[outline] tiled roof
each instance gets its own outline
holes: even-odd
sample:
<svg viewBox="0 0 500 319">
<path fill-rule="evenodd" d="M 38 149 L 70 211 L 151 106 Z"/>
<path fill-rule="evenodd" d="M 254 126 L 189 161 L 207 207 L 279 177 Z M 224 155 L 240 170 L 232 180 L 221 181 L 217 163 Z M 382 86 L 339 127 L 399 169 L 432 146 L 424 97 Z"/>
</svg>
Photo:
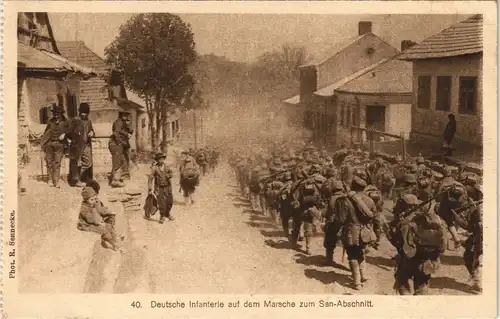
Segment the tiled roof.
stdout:
<svg viewBox="0 0 500 319">
<path fill-rule="evenodd" d="M 60 41 L 57 45 L 62 55 L 71 61 L 81 64 L 88 67 L 92 68 L 101 74 L 106 74 L 112 68 L 106 64 L 102 58 L 85 45 L 84 41 Z"/>
<path fill-rule="evenodd" d="M 340 87 L 339 87 L 337 91 L 353 93 L 382 94 L 403 94 L 412 92 L 412 64 L 413 63 L 394 59 L 385 60 L 381 63 L 369 69 L 363 74 Z"/>
<path fill-rule="evenodd" d="M 295 105 L 300 103 L 300 95 L 297 95 L 293 97 L 283 101 L 285 103 L 289 104 L 293 104 Z"/>
<path fill-rule="evenodd" d="M 475 15 L 436 34 L 424 40 L 420 43 L 404 51 L 398 58 L 402 60 L 424 59 L 448 57 L 478 53 L 483 51 L 482 40 L 482 31 L 483 19 L 482 15 Z"/>
<path fill-rule="evenodd" d="M 384 59 L 363 69 L 328 86 L 320 89 L 315 92 L 316 95 L 323 96 L 330 96 L 334 95 L 335 90 L 336 90 L 353 80 L 372 70 L 383 63 L 387 61 L 389 59 Z"/>
<path fill-rule="evenodd" d="M 86 67 L 68 60 L 61 56 L 47 51 L 36 49 L 28 45 L 18 42 L 18 64 L 21 64 L 24 68 L 29 69 L 44 70 L 67 71 L 84 74 L 85 75 L 96 75 L 96 72 L 92 68 Z"/>
<path fill-rule="evenodd" d="M 338 53 L 342 51 L 352 44 L 369 34 L 371 34 L 372 33 L 368 33 L 363 35 L 349 38 L 336 43 L 325 52 L 321 54 L 317 57 L 301 66 L 302 67 L 313 66 L 317 66 L 322 64 L 329 60 L 332 57 Z"/>
</svg>

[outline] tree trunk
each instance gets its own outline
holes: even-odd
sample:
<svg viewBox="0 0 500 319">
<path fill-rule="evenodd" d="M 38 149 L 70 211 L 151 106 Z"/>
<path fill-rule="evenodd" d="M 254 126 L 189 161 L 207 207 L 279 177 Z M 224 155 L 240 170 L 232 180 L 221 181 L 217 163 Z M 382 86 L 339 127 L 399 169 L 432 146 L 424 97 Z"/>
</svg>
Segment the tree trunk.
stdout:
<svg viewBox="0 0 500 319">
<path fill-rule="evenodd" d="M 161 149 L 164 154 L 167 154 L 168 150 L 168 131 L 169 133 L 168 124 L 169 126 L 168 119 L 168 114 L 167 110 L 169 105 L 165 103 L 162 108 L 162 138 Z"/>
</svg>

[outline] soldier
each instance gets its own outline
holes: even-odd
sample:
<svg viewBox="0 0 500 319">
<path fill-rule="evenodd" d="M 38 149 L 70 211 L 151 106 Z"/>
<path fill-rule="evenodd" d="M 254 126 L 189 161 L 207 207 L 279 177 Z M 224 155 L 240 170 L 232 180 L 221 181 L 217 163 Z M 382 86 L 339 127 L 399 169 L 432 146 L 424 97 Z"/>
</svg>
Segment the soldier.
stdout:
<svg viewBox="0 0 500 319">
<path fill-rule="evenodd" d="M 427 294 L 431 276 L 438 268 L 440 264 L 439 259 L 442 253 L 446 250 L 447 242 L 446 230 L 443 226 L 442 220 L 438 217 L 433 210 L 422 209 L 421 204 L 423 203 L 413 194 L 403 194 L 396 205 L 394 213 L 395 217 L 387 236 L 392 245 L 397 249 L 396 263 L 395 282 L 394 287 L 399 295 L 423 295 Z"/>
<path fill-rule="evenodd" d="M 269 210 L 274 223 L 279 224 L 278 216 L 278 212 L 280 208 L 280 199 L 279 197 L 281 189 L 284 187 L 284 183 L 277 178 L 276 178 L 270 182 L 266 185 L 266 200 L 267 206 Z"/>
<path fill-rule="evenodd" d="M 403 178 L 401 184 L 402 190 L 403 188 L 402 193 L 418 195 L 417 186 L 417 180 L 415 175 L 413 174 L 406 174 Z"/>
<path fill-rule="evenodd" d="M 160 212 L 160 218 L 159 223 L 162 225 L 167 217 L 171 221 L 175 219 L 171 215 L 171 210 L 173 206 L 173 192 L 171 179 L 173 176 L 172 169 L 165 164 L 166 155 L 158 152 L 155 156 L 156 163 L 152 166 L 151 171 L 148 177 L 148 193 L 156 196 L 158 208 Z"/>
<path fill-rule="evenodd" d="M 292 175 L 290 171 L 285 171 L 283 178 L 283 186 L 280 191 L 279 206 L 280 218 L 282 223 L 282 227 L 286 238 L 290 241 L 290 237 L 289 224 L 290 220 L 294 215 L 294 207 L 292 206 L 293 198 L 291 195 L 293 184 Z"/>
<path fill-rule="evenodd" d="M 304 233 L 306 249 L 305 254 L 311 254 L 310 244 L 313 233 L 314 223 L 314 219 L 318 220 L 321 219 L 321 211 L 325 206 L 320 192 L 321 186 L 325 181 L 325 178 L 319 174 L 321 167 L 318 165 L 313 165 L 310 172 L 310 176 L 300 184 L 294 196 L 295 200 L 294 208 L 300 208 L 301 217 L 301 222 L 304 226 Z M 296 242 L 295 239 L 299 234 L 293 233 L 294 238 L 292 242 Z"/>
<path fill-rule="evenodd" d="M 129 140 L 132 135 L 133 131 L 130 127 L 130 121 L 129 117 L 130 113 L 125 111 L 119 111 L 119 118 L 113 123 L 112 130 L 113 132 L 110 138 L 108 145 L 112 158 L 112 169 L 110 177 L 110 185 L 113 187 L 125 187 L 123 180 L 130 178 L 128 164 L 129 166 L 129 155 L 130 147 Z M 121 170 L 121 176 L 119 175 Z"/>
<path fill-rule="evenodd" d="M 47 170 L 48 176 L 48 184 L 57 188 L 59 188 L 61 162 L 64 154 L 64 149 L 67 141 L 66 137 L 67 125 L 67 121 L 64 115 L 64 108 L 61 106 L 53 106 L 52 110 L 53 116 L 49 121 L 41 139 L 41 146 L 46 155 Z"/>
<path fill-rule="evenodd" d="M 341 182 L 337 180 L 332 180 L 330 184 L 331 195 L 328 199 L 328 206 L 325 214 L 324 237 L 323 245 L 325 249 L 325 265 L 329 266 L 333 266 L 334 262 L 333 257 L 338 239 L 338 235 L 342 226 L 339 216 L 345 212 L 345 202 L 338 199 L 345 199 L 346 195 L 344 188 Z"/>
<path fill-rule="evenodd" d="M 364 255 L 365 247 L 372 244 L 376 240 L 376 236 L 373 230 L 372 223 L 377 210 L 375 203 L 364 193 L 364 189 L 367 185 L 365 181 L 356 176 L 352 182 L 352 191 L 348 193 L 349 201 L 346 202 L 345 210 L 343 218 L 343 242 L 348 258 L 354 283 L 355 289 L 360 291 L 365 281 L 366 283 L 369 279 L 366 275 Z"/>
<path fill-rule="evenodd" d="M 381 192 L 376 186 L 372 185 L 368 185 L 364 190 L 364 192 L 369 198 L 373 200 L 377 209 L 374 212 L 373 225 L 373 229 L 375 233 L 376 237 L 376 241 L 372 246 L 376 249 L 378 249 L 380 245 L 381 235 L 386 231 L 386 227 L 387 223 L 385 217 L 382 213 L 384 209 L 384 200 Z"/>
<path fill-rule="evenodd" d="M 253 212 L 257 210 L 256 209 L 259 204 L 259 196 L 261 189 L 261 180 L 260 182 L 261 167 L 259 166 L 255 166 L 252 170 L 249 183 L 250 199 L 251 204 Z"/>
<path fill-rule="evenodd" d="M 96 135 L 93 129 L 91 118 L 89 118 L 90 106 L 86 103 L 81 103 L 79 107 L 79 116 L 69 120 L 68 137 L 71 141 L 71 144 L 69 149 L 70 157 L 70 170 L 68 176 L 68 182 L 70 186 L 82 187 L 93 178 L 92 138 Z"/>
<path fill-rule="evenodd" d="M 437 213 L 446 223 L 450 232 L 456 248 L 462 244 L 462 242 L 459 237 L 455 223 L 455 216 L 451 210 L 456 210 L 463 206 L 467 205 L 468 201 L 468 196 L 466 188 L 460 183 L 454 180 L 454 178 L 447 176 L 442 181 L 438 192 L 440 195 L 439 205 L 437 209 Z"/>
<path fill-rule="evenodd" d="M 452 211 L 455 216 L 457 224 L 468 231 L 469 235 L 464 244 L 465 251 L 463 257 L 466 267 L 470 275 L 470 281 L 472 281 L 472 288 L 482 292 L 481 278 L 482 272 L 483 239 L 482 207 L 473 202 L 472 206 L 467 209 L 462 213 Z"/>
</svg>

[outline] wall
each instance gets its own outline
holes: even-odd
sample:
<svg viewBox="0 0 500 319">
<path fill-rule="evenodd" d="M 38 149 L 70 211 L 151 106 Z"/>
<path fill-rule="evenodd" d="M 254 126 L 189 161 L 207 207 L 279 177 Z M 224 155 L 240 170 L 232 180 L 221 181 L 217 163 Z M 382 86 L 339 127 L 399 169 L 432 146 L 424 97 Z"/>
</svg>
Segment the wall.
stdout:
<svg viewBox="0 0 500 319">
<path fill-rule="evenodd" d="M 350 127 L 352 123 L 352 113 L 354 113 L 359 102 L 359 114 L 356 112 L 358 122 L 360 127 L 366 127 L 366 109 L 367 105 L 382 105 L 386 106 L 385 125 L 385 131 L 389 133 L 398 134 L 402 131 L 410 132 L 411 124 L 411 106 L 412 94 L 397 94 L 392 95 L 386 94 L 382 95 L 368 94 L 360 94 L 336 92 L 339 107 L 337 109 L 337 135 L 340 142 L 345 143 L 350 142 Z M 341 104 L 347 105 L 350 109 L 351 117 L 347 123 L 347 127 L 342 127 L 341 122 Z M 362 139 L 366 139 L 366 134 L 361 134 Z M 405 120 L 398 120 L 399 117 Z"/>
<path fill-rule="evenodd" d="M 411 130 L 411 102 L 406 104 L 389 104 L 386 108 L 386 115 L 385 122 L 386 126 L 385 131 L 389 133 L 395 134 L 399 134 L 404 131 L 405 138 L 409 138 Z"/>
<path fill-rule="evenodd" d="M 317 87 L 322 88 L 332 84 L 354 73 L 380 61 L 383 59 L 392 57 L 398 53 L 397 50 L 381 40 L 373 34 L 369 34 L 354 43 L 331 58 L 319 67 L 318 74 L 318 82 Z M 365 51 L 369 48 L 374 48 L 375 51 L 370 55 Z"/>
<path fill-rule="evenodd" d="M 437 142 L 442 142 L 442 136 L 446 125 L 448 121 L 447 117 L 450 111 L 442 111 L 436 110 L 436 76 L 452 76 L 451 110 L 455 115 L 457 122 L 457 131 L 455 135 L 456 143 L 460 144 L 482 146 L 482 55 L 472 55 L 450 58 L 426 60 L 418 60 L 414 62 L 413 73 L 413 91 L 412 124 L 412 137 L 418 138 L 428 138 Z M 478 88 L 477 111 L 476 115 L 458 114 L 459 100 L 459 76 L 478 76 Z M 429 109 L 422 109 L 417 107 L 418 79 L 422 75 L 428 75 L 432 76 L 431 85 L 431 104 Z"/>
</svg>

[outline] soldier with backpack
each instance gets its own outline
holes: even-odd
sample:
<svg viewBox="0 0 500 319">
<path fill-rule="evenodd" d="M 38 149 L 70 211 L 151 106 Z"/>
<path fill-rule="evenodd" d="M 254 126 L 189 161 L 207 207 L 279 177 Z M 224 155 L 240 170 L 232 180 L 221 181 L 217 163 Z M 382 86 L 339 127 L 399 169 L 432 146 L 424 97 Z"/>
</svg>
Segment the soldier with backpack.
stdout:
<svg viewBox="0 0 500 319">
<path fill-rule="evenodd" d="M 148 177 L 148 194 L 155 196 L 157 205 L 160 212 L 160 218 L 159 223 L 163 224 L 166 218 L 170 220 L 174 220 L 170 213 L 173 206 L 173 193 L 171 179 L 173 176 L 172 170 L 165 163 L 166 155 L 158 152 L 155 156 L 156 163 L 152 166 L 151 171 Z"/>
<path fill-rule="evenodd" d="M 293 219 L 295 209 L 292 205 L 293 199 L 291 192 L 294 183 L 292 179 L 292 175 L 290 171 L 284 172 L 283 181 L 283 186 L 279 192 L 279 212 L 283 230 L 286 238 L 290 240 L 290 236 L 289 225 L 290 219 L 294 220 Z"/>
<path fill-rule="evenodd" d="M 343 242 L 348 258 L 354 283 L 355 289 L 360 291 L 364 282 L 368 281 L 368 277 L 366 276 L 364 254 L 365 247 L 372 244 L 376 239 L 376 234 L 374 233 L 372 223 L 377 211 L 377 208 L 373 200 L 364 193 L 364 190 L 367 185 L 361 178 L 355 176 L 352 182 L 351 191 L 347 194 L 349 201 L 346 202 L 342 225 L 343 229 Z"/>
<path fill-rule="evenodd" d="M 449 176 L 444 178 L 439 188 L 440 199 L 437 213 L 446 223 L 456 247 L 460 246 L 462 243 L 458 235 L 457 228 L 455 224 L 456 220 L 455 216 L 452 212 L 452 210 L 456 210 L 468 203 L 468 196 L 467 191 L 464 185 L 456 181 L 453 177 Z"/>
<path fill-rule="evenodd" d="M 194 194 L 196 186 L 200 185 L 199 184 L 199 177 L 200 175 L 195 163 L 191 157 L 187 157 L 183 164 L 181 165 L 180 170 L 180 187 L 183 192 L 183 196 L 186 204 L 189 205 L 193 204 L 194 202 L 192 195 Z"/>
<path fill-rule="evenodd" d="M 328 198 L 328 204 L 325 215 L 324 234 L 324 238 L 323 245 L 325 249 L 325 265 L 329 266 L 333 266 L 334 262 L 333 258 L 340 231 L 342 227 L 342 221 L 339 217 L 346 212 L 345 201 L 347 198 L 344 187 L 341 182 L 337 180 L 333 180 L 329 185 L 329 190 L 331 194 Z"/>
<path fill-rule="evenodd" d="M 423 295 L 427 294 L 431 276 L 438 268 L 440 264 L 439 259 L 442 253 L 446 251 L 447 243 L 447 232 L 440 217 L 435 213 L 433 209 L 424 209 L 426 203 L 421 201 L 413 194 L 403 194 L 396 205 L 400 211 L 396 213 L 387 236 L 392 245 L 397 249 L 395 279 L 394 287 L 399 295 Z"/>
<path fill-rule="evenodd" d="M 276 178 L 270 181 L 266 186 L 266 200 L 267 206 L 269 210 L 274 223 L 277 225 L 279 224 L 279 215 L 278 215 L 280 203 L 279 197 L 281 189 L 285 186 L 280 179 Z"/>
<path fill-rule="evenodd" d="M 297 191 L 294 195 L 295 202 L 294 203 L 294 207 L 300 210 L 300 214 L 301 218 L 300 223 L 304 225 L 304 233 L 306 249 L 305 250 L 306 254 L 311 254 L 310 246 L 313 233 L 314 221 L 321 219 L 321 211 L 325 206 L 320 192 L 321 186 L 325 181 L 325 179 L 319 172 L 321 168 L 317 165 L 313 165 L 310 171 L 311 175 L 301 182 L 297 187 Z M 295 243 L 298 236 L 296 225 L 292 237 L 292 243 Z"/>
</svg>

